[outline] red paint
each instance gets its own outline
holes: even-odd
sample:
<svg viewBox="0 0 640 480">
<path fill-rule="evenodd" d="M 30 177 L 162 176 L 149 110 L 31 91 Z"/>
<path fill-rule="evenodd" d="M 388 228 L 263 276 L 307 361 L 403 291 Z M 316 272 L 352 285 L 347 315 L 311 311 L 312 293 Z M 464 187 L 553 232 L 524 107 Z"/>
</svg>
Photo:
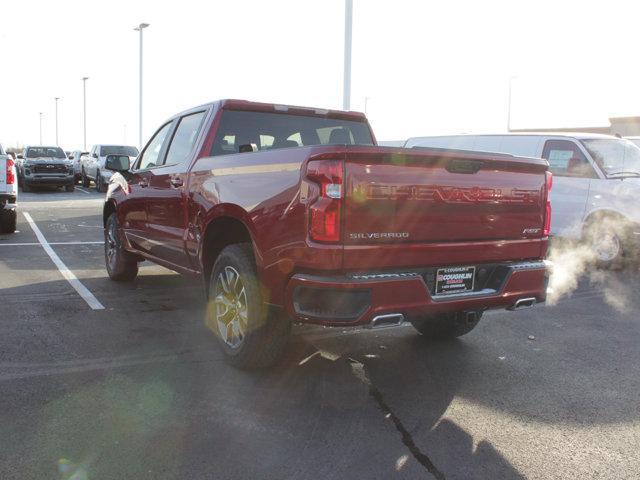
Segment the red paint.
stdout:
<svg viewBox="0 0 640 480">
<path fill-rule="evenodd" d="M 292 297 L 295 286 L 301 284 L 343 289 L 364 288 L 371 290 L 372 306 L 351 324 L 367 323 L 376 314 L 401 312 L 408 316 L 448 311 L 509 307 L 519 298 L 533 297 L 543 302 L 545 295 L 545 267 L 513 272 L 498 293 L 465 299 L 432 299 L 421 277 L 360 282 L 346 280 L 350 273 L 384 272 L 456 265 L 476 265 L 539 260 L 546 254 L 548 238 L 544 230 L 550 219 L 547 198 L 550 187 L 546 161 L 489 154 L 438 150 L 332 145 L 277 149 L 210 157 L 223 110 L 247 110 L 367 122 L 362 114 L 228 100 L 207 105 L 206 121 L 191 158 L 182 165 L 128 173 L 128 196 L 122 188 L 113 189 L 106 201 L 116 207 L 127 250 L 182 273 L 203 277 L 206 267 L 205 235 L 208 228 L 224 236 L 217 226 L 230 219 L 241 222 L 253 244 L 258 272 L 269 304 L 280 305 L 293 316 Z M 173 186 L 170 180 L 175 177 L 182 179 L 182 186 Z M 318 322 L 317 318 L 296 320 Z"/>
</svg>

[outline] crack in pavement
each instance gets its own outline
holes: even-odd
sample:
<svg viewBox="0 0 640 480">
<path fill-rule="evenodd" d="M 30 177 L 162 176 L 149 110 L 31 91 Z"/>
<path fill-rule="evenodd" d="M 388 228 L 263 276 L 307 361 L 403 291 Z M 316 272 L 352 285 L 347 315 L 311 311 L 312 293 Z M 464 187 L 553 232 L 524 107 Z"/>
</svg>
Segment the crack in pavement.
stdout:
<svg viewBox="0 0 640 480">
<path fill-rule="evenodd" d="M 362 382 L 368 387 L 369 393 L 374 399 L 378 405 L 381 411 L 385 414 L 385 418 L 391 419 L 401 436 L 403 444 L 406 446 L 414 458 L 430 473 L 438 480 L 445 480 L 444 474 L 437 468 L 426 454 L 421 451 L 414 441 L 412 436 L 404 426 L 401 421 L 394 413 L 384 399 L 382 394 L 369 378 L 366 372 L 364 364 L 352 358 L 348 358 L 354 376 Z"/>
</svg>

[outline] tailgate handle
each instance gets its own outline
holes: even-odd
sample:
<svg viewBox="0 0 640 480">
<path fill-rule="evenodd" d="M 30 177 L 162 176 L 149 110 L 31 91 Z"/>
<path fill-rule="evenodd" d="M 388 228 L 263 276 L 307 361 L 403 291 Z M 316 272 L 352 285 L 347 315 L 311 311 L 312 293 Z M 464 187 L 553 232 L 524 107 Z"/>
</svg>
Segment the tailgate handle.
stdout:
<svg viewBox="0 0 640 480">
<path fill-rule="evenodd" d="M 481 161 L 465 160 L 452 160 L 445 167 L 448 172 L 452 173 L 471 174 L 475 174 L 482 168 L 483 164 Z"/>
</svg>

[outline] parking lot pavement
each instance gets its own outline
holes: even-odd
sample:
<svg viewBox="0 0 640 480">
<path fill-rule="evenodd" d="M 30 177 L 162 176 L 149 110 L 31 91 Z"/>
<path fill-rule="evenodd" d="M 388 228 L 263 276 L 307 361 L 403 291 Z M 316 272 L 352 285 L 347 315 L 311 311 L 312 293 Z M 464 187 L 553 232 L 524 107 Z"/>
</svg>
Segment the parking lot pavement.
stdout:
<svg viewBox="0 0 640 480">
<path fill-rule="evenodd" d="M 636 272 L 609 273 L 597 283 L 582 282 L 578 291 L 555 306 L 512 312 L 491 312 L 469 336 L 447 343 L 427 343 L 409 327 L 364 333 L 329 329 L 298 327 L 283 360 L 270 371 L 247 373 L 227 366 L 203 323 L 203 296 L 199 286 L 163 268 L 144 263 L 139 278 L 129 285 L 108 281 L 103 262 L 100 194 L 78 190 L 72 193 L 40 192 L 20 195 L 18 234 L 0 236 L 0 479 L 67 478 L 71 471 L 90 479 L 239 478 L 492 478 L 636 478 L 640 467 L 639 390 L 640 328 L 636 313 L 640 300 L 634 294 L 640 283 Z M 94 309 L 59 269 L 60 264 L 105 308 Z M 56 265 L 27 221 L 29 216 L 60 262 Z"/>
</svg>

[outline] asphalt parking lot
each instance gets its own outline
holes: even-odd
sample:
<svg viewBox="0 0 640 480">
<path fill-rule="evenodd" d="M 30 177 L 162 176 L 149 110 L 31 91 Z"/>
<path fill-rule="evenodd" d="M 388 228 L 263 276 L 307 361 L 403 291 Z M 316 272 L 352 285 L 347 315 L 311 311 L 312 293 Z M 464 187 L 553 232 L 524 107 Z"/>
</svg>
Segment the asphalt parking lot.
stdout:
<svg viewBox="0 0 640 480">
<path fill-rule="evenodd" d="M 302 478 L 444 478 L 448 479 L 571 478 L 638 478 L 640 467 L 640 324 L 637 314 L 640 299 L 634 294 L 608 302 L 601 283 L 581 282 L 578 290 L 555 305 L 516 312 L 491 312 L 471 334 L 454 342 L 428 343 L 410 328 L 362 332 L 298 327 L 284 358 L 269 371 L 246 373 L 226 365 L 203 321 L 203 297 L 199 285 L 160 267 L 144 263 L 139 278 L 129 285 L 110 282 L 104 269 L 101 222 L 102 194 L 79 188 L 73 193 L 43 191 L 20 195 L 18 233 L 0 237 L 0 479 L 83 478 L 91 479 Z M 637 271 L 611 273 L 611 283 L 633 293 L 640 284 Z"/>
</svg>

